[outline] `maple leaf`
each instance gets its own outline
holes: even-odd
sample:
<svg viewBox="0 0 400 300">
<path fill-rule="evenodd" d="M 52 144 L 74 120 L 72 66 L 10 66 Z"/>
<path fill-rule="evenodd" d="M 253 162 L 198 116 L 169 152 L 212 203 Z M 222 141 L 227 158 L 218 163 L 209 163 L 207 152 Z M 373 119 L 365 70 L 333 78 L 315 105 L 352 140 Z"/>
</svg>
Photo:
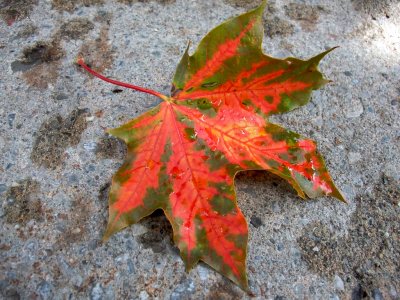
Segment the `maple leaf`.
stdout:
<svg viewBox="0 0 400 300">
<path fill-rule="evenodd" d="M 157 209 L 162 209 L 172 225 L 175 242 L 189 271 L 200 259 L 242 287 L 247 290 L 246 257 L 248 230 L 246 220 L 237 205 L 233 179 L 238 172 L 245 170 L 267 170 L 287 180 L 302 198 L 329 195 L 345 201 L 329 175 L 322 158 L 318 153 L 314 142 L 268 121 L 268 116 L 289 111 L 308 102 L 312 91 L 327 83 L 317 68 L 320 61 L 331 49 L 308 60 L 301 60 L 294 58 L 276 59 L 263 54 L 261 46 L 263 36 L 262 15 L 266 2 L 257 8 L 223 23 L 206 35 L 193 55 L 189 55 L 189 46 L 180 62 L 173 80 L 171 97 L 162 95 L 157 92 L 107 78 L 91 70 L 80 57 L 77 62 L 93 75 L 112 83 L 155 95 L 164 100 L 160 105 L 118 128 L 109 130 L 111 134 L 125 141 L 128 147 L 127 159 L 113 178 L 109 199 L 109 220 L 104 239 L 149 215 Z"/>
</svg>

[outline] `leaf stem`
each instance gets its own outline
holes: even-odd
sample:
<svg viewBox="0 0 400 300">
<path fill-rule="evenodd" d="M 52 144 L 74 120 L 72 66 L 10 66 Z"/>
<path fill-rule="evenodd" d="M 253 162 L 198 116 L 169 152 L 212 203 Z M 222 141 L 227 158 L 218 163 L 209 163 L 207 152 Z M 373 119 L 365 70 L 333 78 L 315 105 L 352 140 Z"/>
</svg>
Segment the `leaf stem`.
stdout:
<svg viewBox="0 0 400 300">
<path fill-rule="evenodd" d="M 126 83 L 108 78 L 98 73 L 85 64 L 84 60 L 82 57 L 78 57 L 77 61 L 77 64 L 84 68 L 86 71 L 102 80 L 118 86 L 129 88 L 138 91 L 150 94 L 158 97 L 165 101 L 168 101 L 168 97 L 155 91 L 137 86 L 132 84 Z"/>
</svg>

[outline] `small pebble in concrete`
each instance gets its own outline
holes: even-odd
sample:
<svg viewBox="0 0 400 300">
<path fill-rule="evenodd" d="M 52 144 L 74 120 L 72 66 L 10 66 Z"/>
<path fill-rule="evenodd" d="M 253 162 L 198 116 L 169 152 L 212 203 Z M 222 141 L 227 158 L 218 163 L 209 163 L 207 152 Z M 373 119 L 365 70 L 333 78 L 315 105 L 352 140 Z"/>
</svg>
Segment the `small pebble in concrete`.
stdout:
<svg viewBox="0 0 400 300">
<path fill-rule="evenodd" d="M 7 186 L 5 184 L 1 183 L 0 184 L 0 194 L 2 194 L 7 190 Z"/>
<path fill-rule="evenodd" d="M 350 165 L 351 164 L 353 164 L 361 160 L 362 158 L 361 154 L 357 152 L 349 152 L 348 157 Z"/>
<path fill-rule="evenodd" d="M 250 220 L 250 224 L 254 226 L 256 228 L 258 228 L 263 225 L 262 220 L 258 217 L 253 215 Z"/>
<path fill-rule="evenodd" d="M 364 108 L 360 100 L 356 99 L 352 99 L 351 101 L 345 109 L 345 114 L 347 118 L 356 118 L 360 117 L 363 113 L 364 112 Z M 353 95 L 350 97 L 354 97 Z"/>
<path fill-rule="evenodd" d="M 39 294 L 43 300 L 52 299 L 53 295 L 53 287 L 50 283 L 46 281 L 43 281 L 38 285 L 37 290 L 39 293 Z"/>
<path fill-rule="evenodd" d="M 343 291 L 344 289 L 344 283 L 342 279 L 337 275 L 335 275 L 334 279 L 334 283 L 335 289 L 339 291 Z"/>
<path fill-rule="evenodd" d="M 352 73 L 350 71 L 346 71 L 343 73 L 347 76 L 352 76 Z"/>
<path fill-rule="evenodd" d="M 93 300 L 102 300 L 104 295 L 104 291 L 100 283 L 96 283 L 92 289 L 90 295 L 90 299 Z"/>
<path fill-rule="evenodd" d="M 147 292 L 145 291 L 141 291 L 139 295 L 139 299 L 142 300 L 146 300 L 150 298 Z M 173 299 L 171 295 L 171 300 Z"/>
<path fill-rule="evenodd" d="M 16 115 L 15 113 L 10 113 L 8 116 L 8 124 L 10 128 L 13 128 L 13 125 Z"/>
<path fill-rule="evenodd" d="M 85 142 L 83 145 L 84 149 L 88 151 L 93 152 L 95 149 L 96 151 L 97 145 L 97 143 L 93 141 L 89 142 Z"/>
<path fill-rule="evenodd" d="M 384 300 L 384 298 L 382 294 L 382 293 L 379 288 L 375 288 L 372 292 L 372 296 L 374 300 Z"/>
</svg>

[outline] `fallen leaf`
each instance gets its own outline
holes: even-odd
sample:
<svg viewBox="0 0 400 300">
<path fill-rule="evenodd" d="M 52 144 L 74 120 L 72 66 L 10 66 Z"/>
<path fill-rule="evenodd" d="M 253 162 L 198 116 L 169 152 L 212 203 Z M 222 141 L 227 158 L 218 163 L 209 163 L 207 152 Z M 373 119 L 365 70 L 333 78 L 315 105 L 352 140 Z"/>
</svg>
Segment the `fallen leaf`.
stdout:
<svg viewBox="0 0 400 300">
<path fill-rule="evenodd" d="M 174 238 L 188 271 L 200 260 L 205 262 L 243 288 L 248 289 L 246 273 L 246 253 L 248 234 L 247 223 L 237 204 L 234 186 L 234 178 L 237 172 L 245 170 L 267 170 L 287 180 L 302 198 L 328 195 L 344 201 L 343 197 L 333 183 L 322 158 L 317 151 L 315 142 L 267 121 L 270 115 L 290 111 L 309 102 L 311 91 L 319 88 L 327 82 L 317 68 L 320 61 L 331 49 L 305 61 L 294 58 L 276 59 L 262 54 L 261 45 L 263 36 L 262 15 L 265 7 L 264 3 L 256 9 L 227 21 L 212 30 L 201 42 L 193 55 L 189 55 L 189 46 L 177 68 L 170 98 L 153 91 L 107 78 L 88 68 L 80 57 L 78 63 L 95 76 L 112 83 L 155 95 L 164 100 L 161 104 L 133 120 L 108 132 L 126 142 L 128 149 L 126 161 L 114 176 L 109 197 L 109 219 L 105 239 L 124 228 L 137 222 L 157 209 L 162 209 L 173 227 Z"/>
</svg>

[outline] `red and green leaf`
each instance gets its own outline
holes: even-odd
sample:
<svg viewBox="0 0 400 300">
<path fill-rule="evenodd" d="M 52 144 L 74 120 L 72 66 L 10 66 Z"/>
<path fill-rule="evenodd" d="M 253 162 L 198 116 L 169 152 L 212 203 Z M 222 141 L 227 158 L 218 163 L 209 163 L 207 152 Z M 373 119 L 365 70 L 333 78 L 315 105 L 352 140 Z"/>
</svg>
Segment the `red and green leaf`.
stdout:
<svg viewBox="0 0 400 300">
<path fill-rule="evenodd" d="M 93 74 L 109 82 L 153 94 L 164 100 L 160 105 L 122 126 L 108 132 L 124 140 L 129 147 L 126 161 L 113 178 L 109 201 L 110 216 L 105 238 L 122 229 L 137 222 L 157 209 L 162 209 L 171 223 L 174 231 L 174 240 L 188 269 L 192 268 L 200 259 L 241 286 L 247 289 L 246 266 L 246 253 L 248 230 L 246 221 L 237 204 L 234 187 L 234 178 L 237 172 L 244 170 L 267 170 L 287 180 L 302 198 L 328 195 L 344 201 L 343 197 L 333 183 L 314 142 L 268 121 L 268 115 L 286 112 L 307 103 L 311 92 L 327 82 L 317 68 L 320 61 L 330 50 L 305 61 L 293 58 L 281 60 L 269 57 L 262 53 L 261 46 L 263 34 L 261 19 L 266 2 L 254 10 L 229 20 L 212 30 L 201 42 L 193 55 L 189 55 L 188 48 L 179 64 L 173 82 L 172 95 L 168 97 L 153 91 L 105 78 L 87 67 L 81 58 L 78 63 Z"/>
</svg>

